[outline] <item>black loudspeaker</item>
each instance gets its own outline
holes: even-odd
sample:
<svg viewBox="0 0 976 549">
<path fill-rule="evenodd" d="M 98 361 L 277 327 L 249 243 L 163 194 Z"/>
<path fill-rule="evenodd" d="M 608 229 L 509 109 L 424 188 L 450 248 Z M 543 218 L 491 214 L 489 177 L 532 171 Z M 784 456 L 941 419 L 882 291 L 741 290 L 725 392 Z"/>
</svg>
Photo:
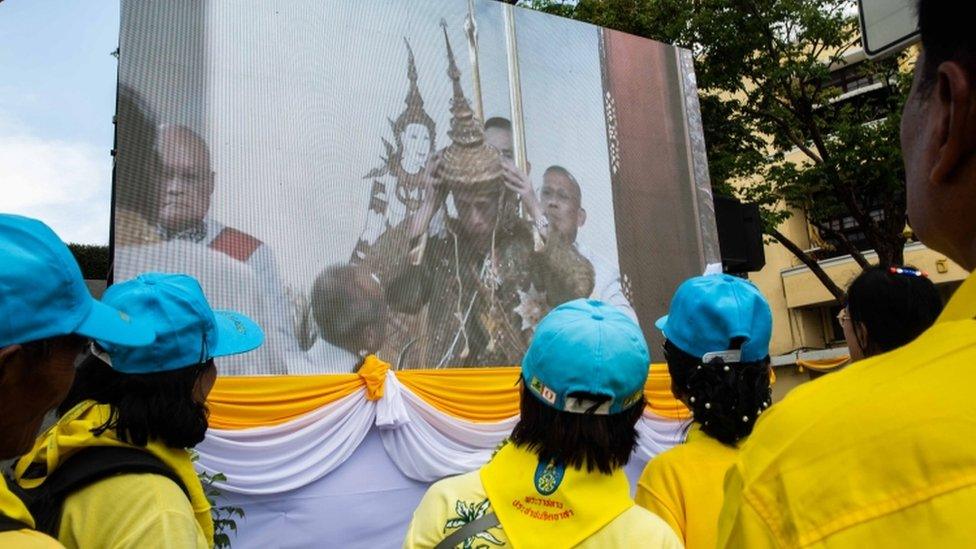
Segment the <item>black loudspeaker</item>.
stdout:
<svg viewBox="0 0 976 549">
<path fill-rule="evenodd" d="M 719 196 L 714 197 L 715 212 L 723 269 L 726 273 L 742 273 L 760 271 L 765 264 L 765 259 L 763 243 L 762 224 L 758 205 L 753 203 L 743 203 L 734 198 Z"/>
</svg>

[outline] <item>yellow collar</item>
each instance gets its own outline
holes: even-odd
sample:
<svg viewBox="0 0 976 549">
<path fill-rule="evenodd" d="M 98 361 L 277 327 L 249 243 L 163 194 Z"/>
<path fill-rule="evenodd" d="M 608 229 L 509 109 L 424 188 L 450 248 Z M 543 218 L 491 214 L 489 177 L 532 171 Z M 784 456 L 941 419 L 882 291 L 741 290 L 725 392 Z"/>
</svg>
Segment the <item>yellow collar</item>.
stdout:
<svg viewBox="0 0 976 549">
<path fill-rule="evenodd" d="M 6 477 L 0 480 L 0 515 L 2 515 L 22 523 L 27 527 L 34 528 L 35 524 L 34 520 L 26 506 L 9 488 L 7 485 Z"/>
<path fill-rule="evenodd" d="M 962 320 L 966 320 L 976 318 L 976 273 L 971 273 L 962 284 L 955 292 L 936 321 L 937 323 Z"/>
<path fill-rule="evenodd" d="M 525 548 L 573 547 L 590 537 L 632 506 L 629 483 L 623 471 L 619 469 L 610 475 L 571 468 L 560 467 L 551 462 L 541 462 L 536 454 L 508 442 L 481 471 L 480 477 L 493 509 L 497 515 L 506 535 L 515 547 Z"/>
<path fill-rule="evenodd" d="M 41 485 L 50 473 L 56 469 L 60 463 L 76 452 L 87 447 L 105 446 L 132 447 L 147 451 L 158 458 L 175 472 L 188 491 L 195 516 L 205 535 L 212 545 L 214 536 L 214 527 L 209 504 L 200 481 L 193 467 L 189 452 L 184 449 L 171 448 L 157 441 L 151 441 L 144 447 L 133 446 L 119 440 L 115 431 L 110 428 L 97 437 L 92 431 L 108 421 L 111 411 L 109 406 L 85 400 L 70 410 L 54 425 L 37 439 L 34 448 L 17 462 L 14 472 L 15 480 L 26 489 Z M 46 474 L 38 478 L 22 478 L 28 467 L 35 463 L 44 465 Z"/>
</svg>

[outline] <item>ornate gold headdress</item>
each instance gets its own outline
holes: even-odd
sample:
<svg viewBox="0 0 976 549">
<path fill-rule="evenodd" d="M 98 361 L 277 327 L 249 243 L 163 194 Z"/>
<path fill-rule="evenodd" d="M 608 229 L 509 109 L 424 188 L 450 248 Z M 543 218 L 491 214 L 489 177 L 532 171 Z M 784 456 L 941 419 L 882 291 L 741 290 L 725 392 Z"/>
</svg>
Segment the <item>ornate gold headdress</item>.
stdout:
<svg viewBox="0 0 976 549">
<path fill-rule="evenodd" d="M 418 87 L 418 74 L 414 54 L 408 40 L 404 36 L 404 40 L 408 53 L 408 70 L 409 90 L 405 100 L 406 108 L 395 121 L 390 120 L 391 126 L 396 143 L 398 152 L 402 149 L 401 135 L 409 124 L 421 124 L 428 129 L 430 136 L 430 149 L 432 153 L 435 149 L 436 126 L 434 121 L 424 109 L 424 102 Z"/>
<path fill-rule="evenodd" d="M 501 158 L 497 151 L 484 143 L 483 123 L 477 118 L 464 95 L 460 82 L 460 74 L 448 36 L 446 21 L 442 20 L 441 24 L 446 44 L 449 62 L 448 74 L 453 84 L 453 97 L 451 103 L 452 121 L 449 133 L 452 143 L 445 149 L 437 174 L 449 190 L 465 190 L 477 192 L 497 192 L 503 188 L 501 181 L 502 175 Z"/>
</svg>

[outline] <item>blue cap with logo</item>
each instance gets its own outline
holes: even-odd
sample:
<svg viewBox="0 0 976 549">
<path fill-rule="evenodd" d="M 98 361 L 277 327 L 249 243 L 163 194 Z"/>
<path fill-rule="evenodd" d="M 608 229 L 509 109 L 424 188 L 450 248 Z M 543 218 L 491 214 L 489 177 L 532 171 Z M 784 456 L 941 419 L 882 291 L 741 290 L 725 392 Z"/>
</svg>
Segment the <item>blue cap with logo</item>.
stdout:
<svg viewBox="0 0 976 549">
<path fill-rule="evenodd" d="M 95 300 L 87 288 L 76 260 L 67 247 L 47 225 L 35 219 L 0 213 L 0 347 L 72 334 L 133 346 L 146 345 L 153 341 L 156 335 L 148 323 L 135 320 L 119 310 Z"/>
<path fill-rule="evenodd" d="M 575 413 L 615 414 L 631 407 L 640 400 L 647 378 L 650 362 L 650 354 L 641 329 L 632 319 L 615 307 L 597 300 L 578 299 L 561 305 L 549 312 L 536 327 L 535 334 L 522 362 L 522 376 L 527 388 L 540 400 L 558 410 Z M 607 397 L 606 401 L 595 407 L 592 402 L 574 397 L 577 392 Z"/>
<path fill-rule="evenodd" d="M 260 327 L 246 316 L 232 311 L 214 311 L 210 306 L 197 280 L 185 274 L 146 273 L 135 278 L 112 286 L 107 290 L 103 298 L 106 303 L 125 311 L 134 318 L 146 319 L 151 322 L 157 334 L 155 342 L 147 347 L 131 347 L 98 340 L 99 345 L 109 354 L 112 368 L 123 373 L 144 374 L 177 370 L 202 363 L 212 358 L 242 353 L 258 348 L 264 342 L 264 335 Z"/>
<path fill-rule="evenodd" d="M 707 362 L 717 357 L 729 363 L 761 361 L 768 356 L 772 327 L 772 315 L 767 301 L 758 289 L 749 281 L 725 274 L 716 274 L 695 277 L 687 280 L 680 285 L 672 300 L 668 315 L 661 317 L 655 324 L 670 342 L 686 353 Z M 733 338 L 742 338 L 743 342 L 739 350 L 728 349 Z"/>
</svg>

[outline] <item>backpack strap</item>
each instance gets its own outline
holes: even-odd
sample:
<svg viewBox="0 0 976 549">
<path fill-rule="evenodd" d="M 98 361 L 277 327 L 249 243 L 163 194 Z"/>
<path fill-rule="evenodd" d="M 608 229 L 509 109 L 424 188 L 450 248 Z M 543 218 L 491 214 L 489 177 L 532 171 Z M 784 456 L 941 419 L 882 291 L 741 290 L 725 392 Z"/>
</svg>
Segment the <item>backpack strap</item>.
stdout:
<svg viewBox="0 0 976 549">
<path fill-rule="evenodd" d="M 11 531 L 26 530 L 35 530 L 29 525 L 0 512 L 0 533 Z M 23 502 L 23 500 L 20 488 L 12 481 L 5 472 L 0 477 L 0 483 L 3 483 L 12 494 Z"/>
<path fill-rule="evenodd" d="M 435 546 L 435 549 L 452 549 L 466 540 L 495 527 L 500 526 L 500 521 L 495 513 L 489 513 L 475 520 L 465 524 Z"/>
<path fill-rule="evenodd" d="M 189 492 L 174 471 L 153 454 L 137 448 L 104 446 L 86 448 L 73 454 L 51 473 L 42 485 L 34 489 L 26 490 L 28 505 L 37 525 L 37 529 L 52 536 L 58 536 L 64 501 L 72 494 L 99 481 L 119 475 L 130 474 L 153 474 L 169 478 L 189 497 Z"/>
<path fill-rule="evenodd" d="M 0 514 L 0 533 L 12 531 L 25 530 L 34 530 L 30 526 L 17 520 L 2 514 Z"/>
</svg>

